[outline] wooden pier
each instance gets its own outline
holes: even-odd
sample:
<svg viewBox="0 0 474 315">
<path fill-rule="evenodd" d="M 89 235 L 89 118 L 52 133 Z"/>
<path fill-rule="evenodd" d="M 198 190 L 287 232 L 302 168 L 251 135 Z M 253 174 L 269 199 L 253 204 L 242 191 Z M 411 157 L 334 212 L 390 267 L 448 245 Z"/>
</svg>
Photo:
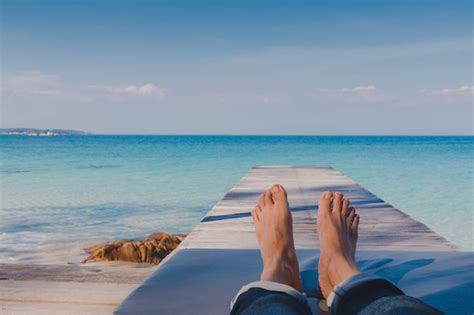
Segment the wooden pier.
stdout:
<svg viewBox="0 0 474 315">
<path fill-rule="evenodd" d="M 286 188 L 293 217 L 295 243 L 305 290 L 310 296 L 317 290 L 317 260 L 319 253 L 319 242 L 316 231 L 317 199 L 324 190 L 342 191 L 360 215 L 359 237 L 356 258 L 362 271 L 374 272 L 384 276 L 400 286 L 405 292 L 437 307 L 447 313 L 460 314 L 474 309 L 472 291 L 474 284 L 474 256 L 472 252 L 459 252 L 455 246 L 423 224 L 385 202 L 333 168 L 326 167 L 260 166 L 251 169 L 211 210 L 172 254 L 165 259 L 151 277 L 129 295 L 115 311 L 116 315 L 135 314 L 159 314 L 163 315 L 180 314 L 226 314 L 229 310 L 229 302 L 241 286 L 258 279 L 262 268 L 260 255 L 250 212 L 256 204 L 260 194 L 274 183 L 280 183 Z M 311 298 L 311 304 L 314 314 L 326 314 L 323 303 Z"/>
<path fill-rule="evenodd" d="M 256 205 L 259 195 L 275 183 L 283 184 L 288 193 L 289 201 L 293 216 L 295 244 L 296 248 L 305 249 L 319 249 L 319 242 L 315 228 L 317 200 L 322 192 L 326 190 L 339 191 L 351 200 L 351 205 L 355 207 L 361 218 L 359 233 L 358 250 L 411 250 L 415 251 L 452 250 L 456 247 L 421 223 L 415 220 L 365 189 L 349 178 L 330 167 L 295 167 L 261 166 L 255 167 L 234 186 L 213 208 L 185 240 L 179 249 L 190 248 L 258 249 L 258 245 L 255 238 L 255 232 L 250 212 Z"/>
</svg>

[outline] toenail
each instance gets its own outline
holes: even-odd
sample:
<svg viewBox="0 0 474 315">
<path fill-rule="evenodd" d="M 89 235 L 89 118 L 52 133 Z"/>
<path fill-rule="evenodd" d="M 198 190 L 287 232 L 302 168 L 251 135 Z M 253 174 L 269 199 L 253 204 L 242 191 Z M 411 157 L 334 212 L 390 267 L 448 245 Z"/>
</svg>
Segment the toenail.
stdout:
<svg viewBox="0 0 474 315">
<path fill-rule="evenodd" d="M 280 190 L 278 186 L 279 185 L 275 185 L 272 187 L 272 191 L 275 193 L 276 193 Z"/>
</svg>

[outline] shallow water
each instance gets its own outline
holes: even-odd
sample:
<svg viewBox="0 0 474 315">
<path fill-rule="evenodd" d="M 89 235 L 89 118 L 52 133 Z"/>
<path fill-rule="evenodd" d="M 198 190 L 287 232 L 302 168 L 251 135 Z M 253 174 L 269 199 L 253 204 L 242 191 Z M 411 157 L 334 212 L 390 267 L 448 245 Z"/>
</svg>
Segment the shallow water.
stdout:
<svg viewBox="0 0 474 315">
<path fill-rule="evenodd" d="M 0 175 L 1 183 L 0 236 L 0 262 L 12 261 L 31 262 L 77 262 L 84 254 L 82 249 L 85 245 L 119 238 L 136 238 L 158 230 L 178 233 L 190 231 L 210 208 L 254 165 L 275 164 L 332 166 L 391 204 L 424 223 L 463 249 L 473 250 L 472 238 L 474 147 L 474 137 L 347 137 L 213 136 L 89 136 L 43 137 L 0 136 Z"/>
</svg>

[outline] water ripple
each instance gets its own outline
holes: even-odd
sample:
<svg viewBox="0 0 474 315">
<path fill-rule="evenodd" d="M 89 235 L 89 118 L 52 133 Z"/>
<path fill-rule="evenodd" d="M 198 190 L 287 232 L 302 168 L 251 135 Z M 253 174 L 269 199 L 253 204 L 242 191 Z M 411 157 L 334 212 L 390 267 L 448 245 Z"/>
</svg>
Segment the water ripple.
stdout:
<svg viewBox="0 0 474 315">
<path fill-rule="evenodd" d="M 120 165 L 90 165 L 88 166 L 83 166 L 78 168 L 81 169 L 99 169 L 114 168 L 118 168 L 122 166 Z"/>
<path fill-rule="evenodd" d="M 0 170 L 0 173 L 7 174 L 11 174 L 24 173 L 28 173 L 32 172 L 32 170 L 24 169 L 25 170 L 19 169 L 15 169 L 11 170 Z"/>
</svg>

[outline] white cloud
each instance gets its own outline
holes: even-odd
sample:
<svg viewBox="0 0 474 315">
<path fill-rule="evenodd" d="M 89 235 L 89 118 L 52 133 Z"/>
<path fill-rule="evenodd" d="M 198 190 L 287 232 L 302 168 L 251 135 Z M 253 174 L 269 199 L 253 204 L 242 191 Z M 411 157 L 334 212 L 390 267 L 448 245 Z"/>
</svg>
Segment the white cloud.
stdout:
<svg viewBox="0 0 474 315">
<path fill-rule="evenodd" d="M 66 87 L 61 77 L 57 75 L 50 74 L 40 71 L 23 71 L 9 77 L 1 82 L 1 87 L 2 97 L 10 103 L 14 104 L 25 101 L 37 104 L 41 103 L 40 99 L 43 98 L 47 99 L 47 103 L 55 100 L 62 103 L 79 102 L 85 102 L 90 101 L 90 98 L 81 91 Z"/>
<path fill-rule="evenodd" d="M 319 88 L 315 90 L 312 94 L 312 98 L 317 101 L 323 102 L 327 102 L 345 104 L 370 104 L 384 102 L 390 100 L 391 98 L 389 94 L 379 89 L 374 85 L 369 84 L 367 85 L 360 85 L 352 87 L 334 88 Z"/>
<path fill-rule="evenodd" d="M 454 88 L 431 89 L 424 89 L 420 91 L 422 95 L 429 96 L 453 97 L 474 96 L 474 85 L 469 86 L 465 85 L 466 86 L 462 86 Z"/>
<path fill-rule="evenodd" d="M 265 95 L 258 95 L 257 97 L 256 95 L 256 100 L 261 103 L 268 104 L 272 102 L 273 100 L 273 98 L 269 96 Z"/>
<path fill-rule="evenodd" d="M 372 93 L 374 93 L 378 92 L 377 86 L 373 85 L 362 85 L 360 86 L 351 87 L 337 88 L 318 88 L 317 91 L 324 94 L 324 93 L 329 94 L 337 94 L 341 95 L 348 94 Z"/>
<path fill-rule="evenodd" d="M 134 85 L 122 86 L 89 86 L 88 88 L 95 90 L 96 92 L 108 94 L 112 96 L 152 96 L 157 97 L 161 99 L 167 95 L 167 89 L 158 86 L 152 83 L 147 83 L 141 86 Z"/>
<path fill-rule="evenodd" d="M 344 92 L 363 93 L 369 93 L 376 92 L 377 90 L 377 88 L 373 85 L 369 85 L 365 86 L 358 86 L 351 88 L 343 88 L 342 91 Z"/>
<path fill-rule="evenodd" d="M 311 102 L 312 103 L 318 102 L 342 104 L 349 103 L 371 103 L 381 101 L 386 101 L 390 99 L 389 93 L 380 90 L 374 85 L 370 84 L 368 85 L 358 85 L 353 87 L 331 88 L 303 89 L 294 90 L 293 88 L 284 89 L 275 93 L 255 94 L 245 90 L 239 90 L 237 94 L 234 90 L 226 90 L 213 93 L 208 96 L 208 100 L 213 103 L 220 104 L 239 104 L 241 107 L 243 104 L 260 105 L 286 105 Z"/>
<path fill-rule="evenodd" d="M 23 95 L 61 95 L 60 82 L 60 78 L 59 76 L 47 74 L 39 71 L 25 71 L 19 73 L 16 75 L 6 79 L 2 86 L 2 91 L 6 96 Z"/>
<path fill-rule="evenodd" d="M 148 83 L 141 86 L 136 86 L 132 85 L 125 88 L 125 92 L 135 95 L 149 95 L 156 94 L 162 97 L 166 96 L 166 90 L 158 87 L 152 83 Z"/>
<path fill-rule="evenodd" d="M 1 92 L 3 97 L 13 103 L 23 100 L 39 103 L 39 98 L 47 98 L 47 102 L 55 100 L 64 103 L 68 103 L 77 101 L 82 102 L 89 102 L 97 99 L 103 101 L 105 98 L 112 102 L 121 100 L 127 97 L 141 98 L 142 97 L 152 97 L 156 99 L 162 99 L 167 95 L 167 90 L 152 83 L 148 83 L 141 85 L 107 86 L 67 86 L 60 76 L 49 74 L 39 71 L 24 71 L 4 79 L 1 83 Z"/>
<path fill-rule="evenodd" d="M 275 92 L 277 93 L 256 94 L 251 91 L 242 90 L 238 90 L 236 94 L 236 90 L 226 90 L 224 91 L 213 91 L 208 94 L 201 94 L 206 98 L 209 103 L 223 105 L 229 105 L 231 104 L 241 106 L 255 106 L 276 105 L 287 104 L 291 103 L 293 99 L 292 95 L 287 93 Z M 196 96 L 197 99 L 201 96 Z"/>
</svg>

